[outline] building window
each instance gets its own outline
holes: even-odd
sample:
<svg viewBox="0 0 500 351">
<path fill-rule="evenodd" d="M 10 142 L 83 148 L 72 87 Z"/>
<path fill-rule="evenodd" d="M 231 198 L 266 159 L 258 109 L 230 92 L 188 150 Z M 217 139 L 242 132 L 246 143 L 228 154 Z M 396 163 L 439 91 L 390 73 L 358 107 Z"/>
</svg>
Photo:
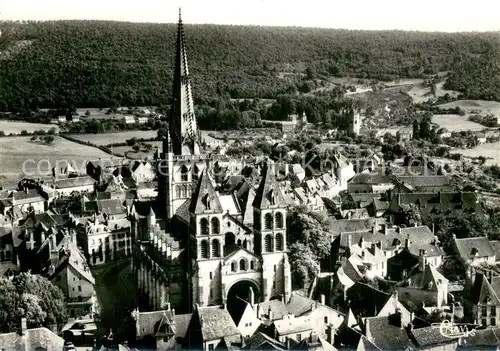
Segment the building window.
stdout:
<svg viewBox="0 0 500 351">
<path fill-rule="evenodd" d="M 209 274 L 209 278 L 212 279 L 213 279 L 213 272 L 210 272 Z"/>
<path fill-rule="evenodd" d="M 218 218 L 215 217 L 211 219 L 212 233 L 213 234 L 219 234 L 220 232 L 220 223 Z"/>
<path fill-rule="evenodd" d="M 199 175 L 199 170 L 197 166 L 195 165 L 193 168 L 192 176 L 192 180 L 194 181 L 198 181 Z"/>
<path fill-rule="evenodd" d="M 178 184 L 175 188 L 176 195 L 176 199 L 182 198 L 181 197 L 181 192 L 180 187 Z"/>
<path fill-rule="evenodd" d="M 491 318 L 491 324 L 489 325 L 494 326 L 496 325 L 496 318 Z"/>
<path fill-rule="evenodd" d="M 209 227 L 208 220 L 206 218 L 202 218 L 200 221 L 200 226 L 201 234 L 204 235 L 208 235 L 209 233 Z"/>
<path fill-rule="evenodd" d="M 272 229 L 273 225 L 273 217 L 271 213 L 267 213 L 265 216 L 265 220 L 264 227 L 266 229 Z"/>
<path fill-rule="evenodd" d="M 496 306 L 491 306 L 490 313 L 491 316 L 496 316 Z"/>
<path fill-rule="evenodd" d="M 296 337 L 297 342 L 301 342 L 302 339 L 301 334 L 297 334 Z"/>
<path fill-rule="evenodd" d="M 274 272 L 278 271 L 277 270 L 277 265 L 274 265 Z"/>
<path fill-rule="evenodd" d="M 283 235 L 280 233 L 279 232 L 276 236 L 276 250 L 278 251 L 282 251 L 283 249 Z"/>
<path fill-rule="evenodd" d="M 208 242 L 205 240 L 204 239 L 201 243 L 201 258 L 208 258 Z"/>
<path fill-rule="evenodd" d="M 277 212 L 275 216 L 275 224 L 276 228 L 280 228 L 279 229 L 283 228 L 284 223 L 283 222 L 283 216 L 281 212 Z"/>
<path fill-rule="evenodd" d="M 485 318 L 484 317 L 481 321 L 482 326 L 487 326 L 487 319 Z"/>
<path fill-rule="evenodd" d="M 264 248 L 265 252 L 272 252 L 272 236 L 269 234 L 265 236 L 265 246 Z"/>
<path fill-rule="evenodd" d="M 237 263 L 233 262 L 231 264 L 231 270 L 232 272 L 236 272 L 236 264 Z"/>
<path fill-rule="evenodd" d="M 188 175 L 189 171 L 186 165 L 183 165 L 181 168 L 181 181 L 186 182 L 188 181 Z"/>
<path fill-rule="evenodd" d="M 327 324 L 328 324 L 328 316 L 325 316 L 324 319 L 324 323 Z"/>
<path fill-rule="evenodd" d="M 214 344 L 209 344 L 208 347 L 209 350 L 214 350 Z"/>
<path fill-rule="evenodd" d="M 255 262 L 252 260 L 250 263 L 250 269 L 253 270 L 255 269 Z"/>
<path fill-rule="evenodd" d="M 276 283 L 274 280 L 273 283 L 272 289 L 275 289 L 276 287 Z"/>
<path fill-rule="evenodd" d="M 242 271 L 246 271 L 247 269 L 247 264 L 245 259 L 241 259 L 240 262 L 240 270 Z"/>
<path fill-rule="evenodd" d="M 481 316 L 483 316 L 483 317 L 487 316 L 487 306 L 482 306 L 481 311 Z"/>
<path fill-rule="evenodd" d="M 218 239 L 214 239 L 212 242 L 212 257 L 220 257 L 220 243 Z"/>
</svg>

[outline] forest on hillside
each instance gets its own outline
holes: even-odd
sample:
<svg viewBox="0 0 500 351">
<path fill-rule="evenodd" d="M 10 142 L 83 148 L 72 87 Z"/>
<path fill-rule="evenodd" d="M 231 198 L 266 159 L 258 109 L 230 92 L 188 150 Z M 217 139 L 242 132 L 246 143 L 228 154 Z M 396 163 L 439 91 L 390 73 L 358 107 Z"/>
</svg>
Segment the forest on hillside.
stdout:
<svg viewBox="0 0 500 351">
<path fill-rule="evenodd" d="M 499 45 L 497 33 L 436 33 L 389 31 L 363 31 L 246 26 L 185 25 L 189 62 L 195 98 L 199 103 L 217 95 L 228 95 L 232 98 L 276 98 L 279 94 L 294 94 L 309 80 L 329 76 L 348 76 L 371 79 L 390 80 L 401 78 L 423 77 L 442 71 L 451 71 L 452 78 L 446 87 L 459 89 L 469 98 L 499 99 L 498 76 L 490 67 L 498 69 L 498 65 L 491 65 L 489 61 L 498 59 Z M 176 24 L 147 24 L 99 21 L 53 21 L 24 23 L 0 22 L 0 111 L 34 109 L 44 107 L 78 106 L 93 107 L 168 104 L 175 47 Z M 282 72 L 296 73 L 282 76 Z M 481 83 L 470 82 L 477 78 Z"/>
</svg>

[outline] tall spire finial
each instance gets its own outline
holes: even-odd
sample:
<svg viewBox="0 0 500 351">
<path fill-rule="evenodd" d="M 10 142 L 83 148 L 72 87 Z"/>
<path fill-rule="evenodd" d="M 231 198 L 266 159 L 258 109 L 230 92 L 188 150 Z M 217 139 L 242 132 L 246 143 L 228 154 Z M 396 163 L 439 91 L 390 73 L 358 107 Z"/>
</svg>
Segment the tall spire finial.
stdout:
<svg viewBox="0 0 500 351">
<path fill-rule="evenodd" d="M 181 7 L 179 7 L 179 22 L 181 22 L 182 21 L 181 16 Z"/>
</svg>

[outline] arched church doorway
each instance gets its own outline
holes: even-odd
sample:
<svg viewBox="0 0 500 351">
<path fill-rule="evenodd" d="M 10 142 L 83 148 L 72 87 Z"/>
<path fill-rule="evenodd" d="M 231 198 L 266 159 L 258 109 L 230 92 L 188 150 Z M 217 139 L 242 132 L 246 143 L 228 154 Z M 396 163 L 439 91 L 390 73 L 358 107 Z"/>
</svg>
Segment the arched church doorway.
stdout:
<svg viewBox="0 0 500 351">
<path fill-rule="evenodd" d="M 258 303 L 260 300 L 259 289 L 255 282 L 248 280 L 241 280 L 232 285 L 229 290 L 227 294 L 227 309 L 233 318 L 233 320 L 239 320 L 246 306 L 246 302 L 249 302 L 253 304 Z"/>
</svg>

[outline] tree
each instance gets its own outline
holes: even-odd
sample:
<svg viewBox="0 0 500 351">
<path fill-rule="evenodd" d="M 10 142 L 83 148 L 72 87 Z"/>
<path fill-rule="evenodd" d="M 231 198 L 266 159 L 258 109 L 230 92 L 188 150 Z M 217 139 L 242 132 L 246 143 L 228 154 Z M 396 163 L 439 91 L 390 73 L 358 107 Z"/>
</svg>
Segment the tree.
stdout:
<svg viewBox="0 0 500 351">
<path fill-rule="evenodd" d="M 47 134 L 52 135 L 56 134 L 56 128 L 53 127 L 51 128 L 47 131 Z"/>
<path fill-rule="evenodd" d="M 456 258 L 453 254 L 444 259 L 441 265 L 438 269 L 438 271 L 451 281 L 456 281 L 461 280 L 465 278 L 466 271 L 466 267 L 464 263 Z"/>
<path fill-rule="evenodd" d="M 294 274 L 297 282 L 302 288 L 307 289 L 312 282 L 320 272 L 320 265 L 316 260 L 314 254 L 310 248 L 304 244 L 299 242 L 289 245 L 290 259 L 290 264 L 292 273 Z"/>
<path fill-rule="evenodd" d="M 137 144 L 138 140 L 136 137 L 132 137 L 131 139 L 127 139 L 126 142 L 128 146 L 132 146 L 136 144 Z"/>
<path fill-rule="evenodd" d="M 399 226 L 411 227 L 415 225 L 420 225 L 422 221 L 420 213 L 416 208 L 410 205 L 406 205 L 402 204 L 397 211 L 394 216 L 394 223 Z"/>
<path fill-rule="evenodd" d="M 55 139 L 54 136 L 50 135 L 47 135 L 43 137 L 43 139 L 46 144 L 51 144 L 53 143 Z"/>
<path fill-rule="evenodd" d="M 418 120 L 415 119 L 413 122 L 413 138 L 415 139 L 419 139 L 420 135 L 419 126 Z"/>
<path fill-rule="evenodd" d="M 28 134 L 27 130 L 23 130 L 19 133 L 22 135 L 28 135 Z"/>
<path fill-rule="evenodd" d="M 140 150 L 141 146 L 138 144 L 136 144 L 132 146 L 132 149 L 135 151 L 133 152 L 138 152 Z"/>
<path fill-rule="evenodd" d="M 48 280 L 44 277 L 27 273 L 21 273 L 12 280 L 5 278 L 0 278 L 0 330 L 3 332 L 10 332 L 19 329 L 21 317 L 27 318 L 28 326 L 44 326 L 49 328 L 56 324 L 60 328 L 67 320 L 67 310 L 62 291 Z"/>
<path fill-rule="evenodd" d="M 291 214 L 292 219 L 290 225 L 288 226 L 287 237 L 291 243 L 298 242 L 305 244 L 311 249 L 316 259 L 321 260 L 328 256 L 331 250 L 331 241 L 330 243 L 326 219 L 317 214 L 309 212 L 304 208 L 297 207 Z"/>
<path fill-rule="evenodd" d="M 29 139 L 32 141 L 34 141 L 38 139 L 38 137 L 37 136 L 33 136 Z"/>
</svg>

